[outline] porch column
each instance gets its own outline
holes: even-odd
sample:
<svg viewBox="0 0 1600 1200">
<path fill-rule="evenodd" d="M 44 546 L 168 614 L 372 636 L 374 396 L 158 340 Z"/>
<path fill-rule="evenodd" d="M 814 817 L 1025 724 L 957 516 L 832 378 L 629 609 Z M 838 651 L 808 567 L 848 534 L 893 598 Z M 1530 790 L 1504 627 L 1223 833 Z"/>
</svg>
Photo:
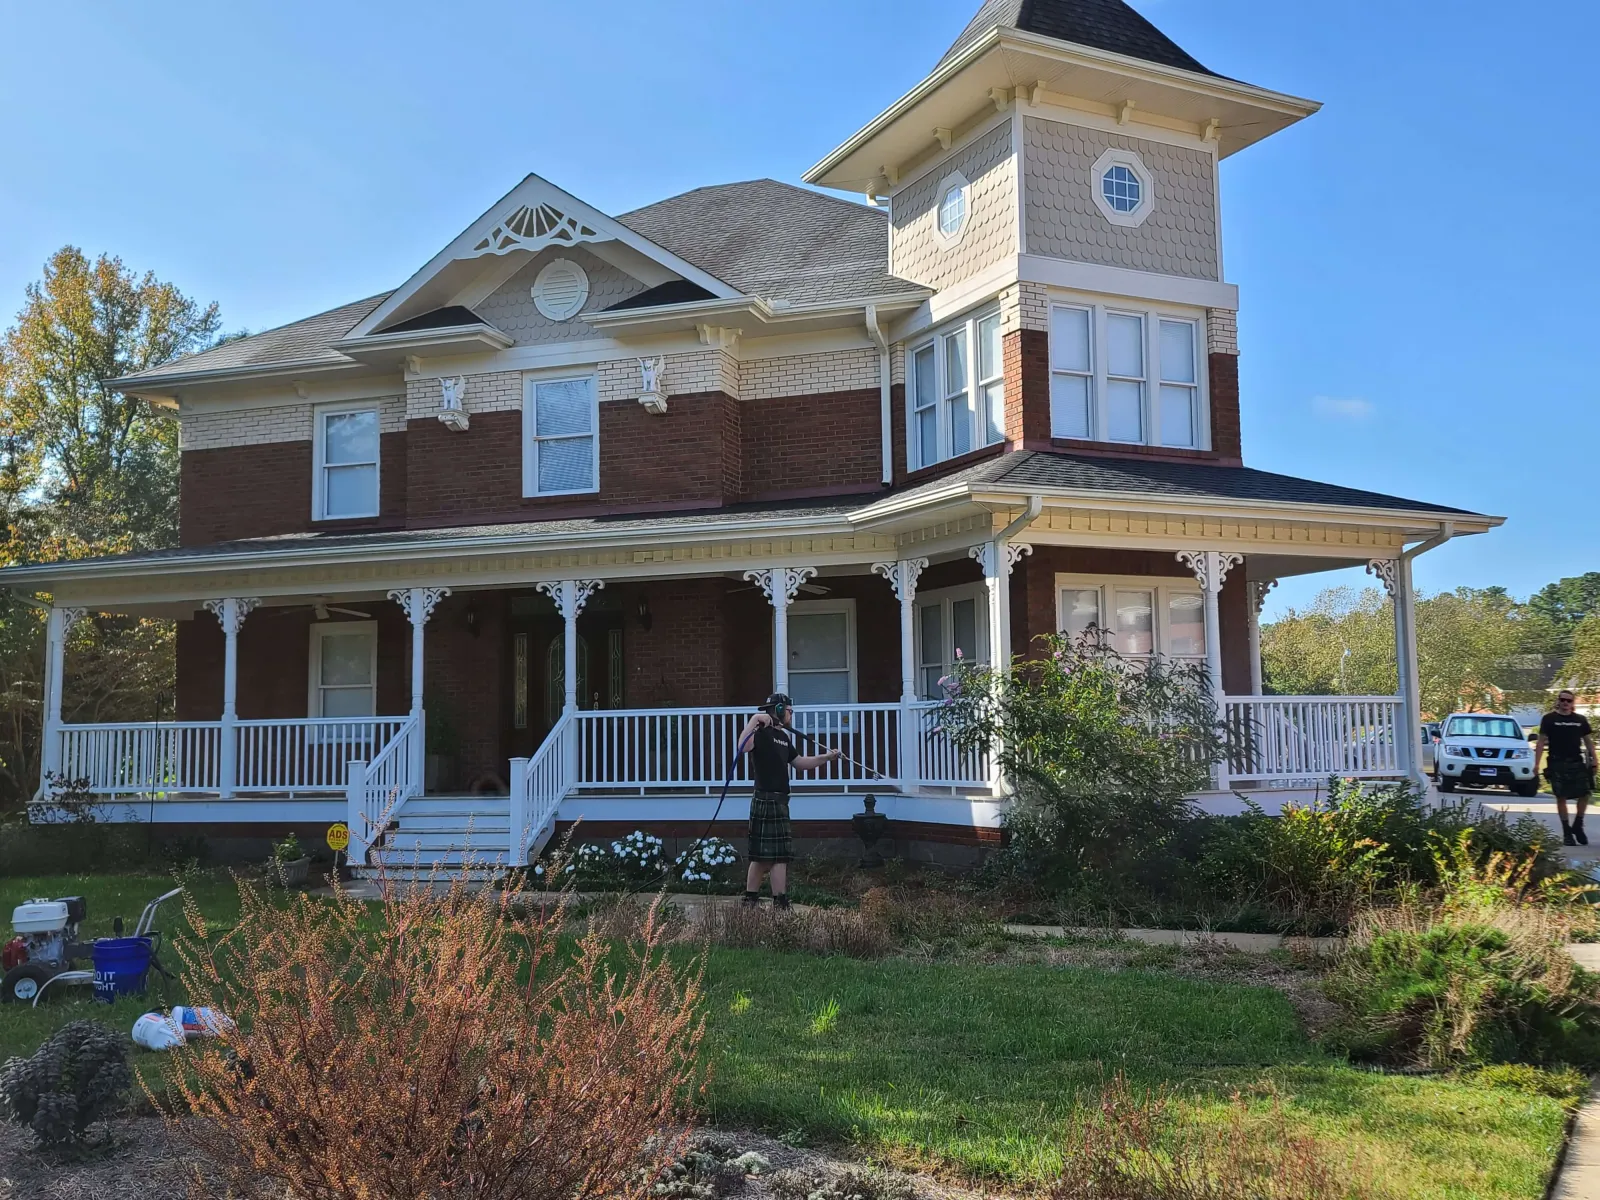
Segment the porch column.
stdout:
<svg viewBox="0 0 1600 1200">
<path fill-rule="evenodd" d="M 1416 744 L 1420 734 L 1420 691 L 1417 680 L 1414 595 L 1409 560 L 1399 557 L 1392 559 L 1375 559 L 1368 562 L 1367 571 L 1380 581 L 1391 600 L 1394 612 L 1397 683 L 1400 712 L 1397 732 L 1396 761 L 1401 772 L 1425 788 L 1427 782 L 1421 770 Z"/>
<path fill-rule="evenodd" d="M 1248 586 L 1248 613 L 1250 648 L 1251 682 L 1252 695 L 1259 696 L 1263 694 L 1264 684 L 1264 671 L 1261 644 L 1260 615 L 1269 592 L 1277 585 L 1278 580 L 1252 581 Z"/>
<path fill-rule="evenodd" d="M 1022 556 L 1033 552 L 1032 545 L 996 538 L 969 548 L 968 554 L 982 567 L 987 595 L 988 655 L 990 669 L 1001 674 L 1009 674 L 1012 662 L 1012 646 L 1009 595 L 1009 577 Z M 996 764 L 990 784 L 993 794 L 998 798 L 1004 795 L 1004 781 Z"/>
<path fill-rule="evenodd" d="M 775 567 L 770 569 L 752 570 L 744 572 L 745 579 L 758 585 L 774 608 L 773 643 L 774 666 L 773 673 L 773 692 L 788 694 L 789 689 L 788 610 L 802 584 L 817 575 L 817 569 L 812 567 Z"/>
<path fill-rule="evenodd" d="M 577 635 L 575 623 L 592 594 L 605 586 L 603 580 L 563 580 L 537 583 L 536 588 L 553 599 L 564 622 L 564 714 L 576 713 L 578 706 Z"/>
<path fill-rule="evenodd" d="M 1226 723 L 1226 695 L 1223 685 L 1219 599 L 1220 592 L 1228 572 L 1243 563 L 1243 556 L 1237 553 L 1213 551 L 1179 551 L 1176 558 L 1193 572 L 1203 591 L 1206 633 L 1207 669 L 1220 723 Z M 1220 791 L 1227 789 L 1229 779 L 1226 761 L 1216 765 L 1213 772 L 1215 788 Z"/>
<path fill-rule="evenodd" d="M 388 598 L 401 606 L 411 626 L 412 635 L 411 690 L 410 715 L 417 719 L 417 732 L 412 740 L 411 775 L 414 784 L 420 793 L 425 774 L 426 744 L 424 698 L 424 629 L 439 601 L 451 594 L 448 588 L 414 588 L 389 590 Z"/>
<path fill-rule="evenodd" d="M 910 792 L 916 788 L 919 777 L 919 747 L 918 728 L 914 706 L 917 700 L 917 668 L 915 650 L 915 598 L 918 578 L 930 561 L 925 558 L 873 563 L 873 570 L 889 582 L 899 600 L 900 612 L 900 650 L 902 683 L 899 749 L 901 791 Z"/>
<path fill-rule="evenodd" d="M 204 607 L 218 619 L 224 634 L 224 670 L 219 762 L 219 794 L 224 799 L 233 797 L 237 779 L 237 720 L 236 703 L 237 681 L 237 637 L 245 619 L 261 602 L 255 598 L 227 598 L 204 601 Z"/>
<path fill-rule="evenodd" d="M 43 796 L 49 789 L 49 776 L 60 774 L 62 766 L 60 729 L 62 724 L 62 701 L 64 685 L 64 661 L 65 643 L 73 625 L 87 613 L 83 608 L 52 607 L 47 618 L 47 659 L 44 686 L 45 719 L 43 725 L 43 743 L 41 750 L 39 795 Z"/>
</svg>

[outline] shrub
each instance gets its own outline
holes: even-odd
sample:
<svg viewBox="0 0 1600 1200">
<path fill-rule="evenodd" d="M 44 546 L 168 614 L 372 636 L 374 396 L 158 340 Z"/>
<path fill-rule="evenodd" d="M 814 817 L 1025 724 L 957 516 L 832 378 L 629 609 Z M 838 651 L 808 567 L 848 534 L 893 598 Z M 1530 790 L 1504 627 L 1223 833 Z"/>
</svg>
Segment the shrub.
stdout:
<svg viewBox="0 0 1600 1200">
<path fill-rule="evenodd" d="M 612 889 L 634 885 L 655 885 L 665 880 L 667 873 L 662 853 L 663 840 L 638 829 L 621 839 L 607 844 L 585 843 L 572 850 L 564 849 L 534 867 L 535 876 L 543 882 L 551 873 L 580 887 Z"/>
<path fill-rule="evenodd" d="M 274 844 L 272 850 L 272 858 L 279 863 L 284 863 L 297 861 L 306 856 L 295 834 L 291 832 L 280 841 Z"/>
<path fill-rule="evenodd" d="M 861 959 L 880 959 L 893 951 L 895 945 L 888 929 L 863 911 L 836 908 L 783 911 L 728 905 L 709 909 L 706 930 L 713 943 L 730 947 L 844 956 Z"/>
<path fill-rule="evenodd" d="M 673 864 L 673 875 L 685 882 L 692 883 L 708 883 L 726 876 L 725 868 L 735 865 L 740 861 L 739 854 L 733 845 L 722 839 L 711 837 L 697 841 L 690 849 L 678 855 Z"/>
<path fill-rule="evenodd" d="M 1276 1100 L 1266 1121 L 1252 1120 L 1244 1100 L 1236 1094 L 1229 1125 L 1212 1131 L 1179 1128 L 1165 1094 L 1135 1096 L 1120 1075 L 1103 1092 L 1097 1109 L 1072 1124 L 1064 1151 L 1065 1166 L 1051 1193 L 1052 1200 L 1362 1200 L 1375 1194 L 1371 1186 L 1346 1163 L 1333 1161 L 1315 1138 L 1292 1128 Z"/>
<path fill-rule="evenodd" d="M 702 1032 L 699 974 L 675 969 L 665 956 L 659 927 L 647 920 L 640 943 L 615 951 L 592 932 L 572 947 L 559 941 L 559 909 L 509 891 L 473 890 L 459 874 L 448 890 L 392 885 L 372 908 L 339 892 L 331 902 L 300 897 L 277 907 L 243 882 L 239 925 L 213 941 L 192 902 L 187 909 L 192 932 L 176 942 L 188 995 L 235 1017 L 238 1027 L 173 1051 L 162 1067 L 173 1116 L 188 1111 L 203 1119 L 174 1121 L 174 1129 L 244 1197 L 519 1197 L 642 1197 L 682 1147 L 681 1122 L 697 1076 L 695 1057 Z"/>
<path fill-rule="evenodd" d="M 41 1144 L 54 1148 L 70 1148 L 82 1142 L 90 1126 L 117 1108 L 133 1084 L 124 1037 L 95 1021 L 81 1020 L 67 1024 L 55 1032 L 30 1059 L 10 1058 L 0 1070 L 0 1103 L 9 1119 L 30 1128 Z"/>
<path fill-rule="evenodd" d="M 1036 640 L 1038 657 L 1018 662 L 1010 673 L 963 664 L 947 684 L 947 699 L 938 719 L 958 746 L 999 745 L 999 765 L 1017 797 L 1007 822 L 1015 851 L 1035 877 L 1066 885 L 1088 875 L 1114 875 L 1173 824 L 1193 814 L 1186 796 L 1204 787 L 1223 750 L 1215 704 L 1204 668 L 1197 664 L 1123 659 L 1093 632 L 1077 640 L 1053 634 Z"/>
</svg>

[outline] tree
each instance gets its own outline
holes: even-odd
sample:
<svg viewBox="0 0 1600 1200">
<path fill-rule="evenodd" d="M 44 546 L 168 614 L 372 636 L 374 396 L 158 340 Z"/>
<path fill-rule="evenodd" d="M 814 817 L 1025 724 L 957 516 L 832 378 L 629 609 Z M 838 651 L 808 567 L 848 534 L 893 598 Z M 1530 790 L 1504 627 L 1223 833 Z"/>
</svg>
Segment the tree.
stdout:
<svg viewBox="0 0 1600 1200">
<path fill-rule="evenodd" d="M 1580 576 L 1566 577 L 1547 585 L 1528 599 L 1527 607 L 1535 613 L 1547 619 L 1569 639 L 1581 623 L 1593 616 L 1600 615 L 1600 572 L 1588 572 Z M 1569 640 L 1562 650 L 1571 647 Z"/>
<path fill-rule="evenodd" d="M 102 255 L 91 264 L 80 250 L 70 245 L 56 252 L 45 265 L 43 279 L 26 289 L 26 303 L 0 345 L 0 461 L 16 554 L 27 558 L 56 538 L 100 549 L 144 549 L 174 544 L 177 526 L 177 443 L 175 422 L 155 411 L 148 402 L 117 392 L 111 380 L 168 362 L 214 342 L 220 323 L 216 304 L 203 307 L 149 272 L 138 278 L 116 258 Z"/>
<path fill-rule="evenodd" d="M 1262 627 L 1262 648 L 1266 681 L 1271 691 L 1284 695 L 1393 694 L 1396 688 L 1393 612 L 1391 603 L 1378 590 L 1345 587 L 1323 590 L 1304 613 L 1291 609 L 1282 619 Z"/>
</svg>

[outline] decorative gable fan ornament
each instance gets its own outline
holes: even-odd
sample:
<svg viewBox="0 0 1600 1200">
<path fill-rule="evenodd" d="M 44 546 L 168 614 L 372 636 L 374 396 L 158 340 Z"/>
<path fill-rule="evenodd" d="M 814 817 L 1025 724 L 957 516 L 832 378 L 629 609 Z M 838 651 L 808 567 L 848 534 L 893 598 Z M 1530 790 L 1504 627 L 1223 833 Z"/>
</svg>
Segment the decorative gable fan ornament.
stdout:
<svg viewBox="0 0 1600 1200">
<path fill-rule="evenodd" d="M 538 274 L 532 289 L 532 297 L 539 312 L 549 320 L 562 322 L 572 319 L 581 311 L 589 296 L 590 286 L 588 276 L 581 266 L 567 259 L 556 259 L 546 265 Z"/>
</svg>

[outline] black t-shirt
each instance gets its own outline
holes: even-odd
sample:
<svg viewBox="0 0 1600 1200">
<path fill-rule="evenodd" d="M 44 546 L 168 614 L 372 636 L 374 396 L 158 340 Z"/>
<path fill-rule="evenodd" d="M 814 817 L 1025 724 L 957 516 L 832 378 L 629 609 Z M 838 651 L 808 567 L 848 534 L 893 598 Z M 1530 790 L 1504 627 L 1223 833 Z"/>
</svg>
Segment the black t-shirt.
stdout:
<svg viewBox="0 0 1600 1200">
<path fill-rule="evenodd" d="M 1583 762 L 1582 740 L 1593 733 L 1589 720 L 1581 714 L 1575 712 L 1568 714 L 1553 712 L 1542 717 L 1539 729 L 1547 744 L 1548 760 L 1552 763 Z"/>
<path fill-rule="evenodd" d="M 801 755 L 793 731 L 781 726 L 765 724 L 756 731 L 751 748 L 753 786 L 760 791 L 787 793 L 790 789 L 790 764 Z"/>
</svg>

